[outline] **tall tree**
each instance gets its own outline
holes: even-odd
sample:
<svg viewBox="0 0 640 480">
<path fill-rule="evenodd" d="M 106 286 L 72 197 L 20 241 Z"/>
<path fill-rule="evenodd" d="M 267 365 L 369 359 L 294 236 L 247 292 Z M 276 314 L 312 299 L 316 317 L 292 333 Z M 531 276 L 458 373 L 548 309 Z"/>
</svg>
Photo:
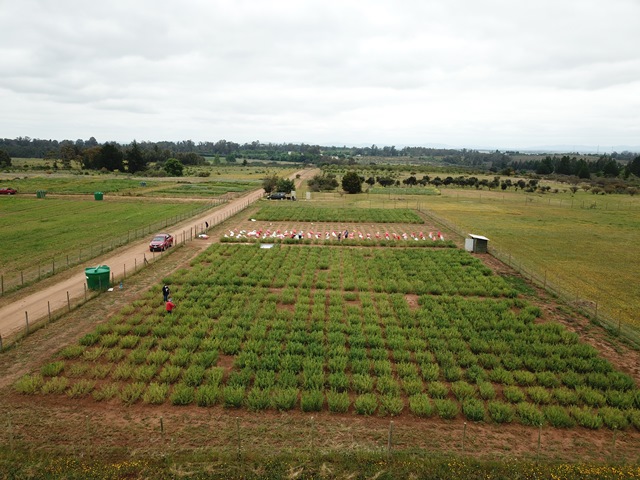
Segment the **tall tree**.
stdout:
<svg viewBox="0 0 640 480">
<path fill-rule="evenodd" d="M 131 143 L 131 148 L 127 150 L 125 157 L 127 161 L 128 169 L 129 173 L 135 173 L 146 169 L 146 161 L 139 146 L 135 140 Z"/>
<path fill-rule="evenodd" d="M 345 174 L 342 179 L 342 187 L 344 191 L 351 194 L 362 193 L 362 182 L 360 177 L 355 171 L 350 171 Z"/>
<path fill-rule="evenodd" d="M 173 176 L 179 177 L 183 175 L 183 165 L 178 159 L 174 158 L 169 158 L 165 163 L 164 168 L 168 175 Z"/>
<path fill-rule="evenodd" d="M 12 162 L 12 160 L 8 153 L 7 154 L 4 150 L 0 150 L 0 167 L 7 167 L 11 166 Z"/>
<path fill-rule="evenodd" d="M 101 148 L 95 160 L 97 169 L 105 169 L 111 171 L 120 170 L 124 170 L 123 163 L 124 156 L 115 143 L 105 143 Z"/>
</svg>

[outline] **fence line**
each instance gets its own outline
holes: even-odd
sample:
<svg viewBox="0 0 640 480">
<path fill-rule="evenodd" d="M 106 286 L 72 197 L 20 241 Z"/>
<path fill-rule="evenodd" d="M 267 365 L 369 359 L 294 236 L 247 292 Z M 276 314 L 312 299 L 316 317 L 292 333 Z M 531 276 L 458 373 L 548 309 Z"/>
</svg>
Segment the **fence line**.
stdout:
<svg viewBox="0 0 640 480">
<path fill-rule="evenodd" d="M 626 338 L 640 347 L 640 332 L 627 324 L 623 324 L 619 319 L 615 319 L 607 312 L 611 310 L 605 302 L 585 298 L 578 293 L 570 291 L 566 287 L 562 287 L 560 282 L 553 281 L 552 277 L 548 277 L 547 272 L 541 272 L 534 267 L 526 266 L 524 262 L 510 253 L 506 253 L 495 246 L 495 241 L 488 248 L 488 253 L 509 266 L 533 283 L 555 295 L 561 300 L 595 322 L 603 324 L 605 328 Z M 437 215 L 421 206 L 417 209 L 427 217 L 451 231 L 463 240 L 468 234 L 457 225 Z"/>
<path fill-rule="evenodd" d="M 217 199 L 200 208 L 178 215 L 138 228 L 128 231 L 126 235 L 111 238 L 86 248 L 80 248 L 77 253 L 67 254 L 58 257 L 54 257 L 45 263 L 39 262 L 37 267 L 27 270 L 22 270 L 11 279 L 0 273 L 0 296 L 18 289 L 95 258 L 102 254 L 107 253 L 158 230 L 170 226 L 197 215 L 209 209 L 224 204 L 225 200 Z"/>
<path fill-rule="evenodd" d="M 30 306 L 32 307 L 24 311 L 24 323 L 4 332 L 0 332 L 0 352 L 47 323 L 80 306 L 101 292 L 88 290 L 86 282 L 82 281 L 84 295 L 74 298 L 70 296 L 68 289 L 65 294 L 42 300 L 39 304 Z M 249 199 L 243 200 L 227 212 L 221 213 L 212 213 L 211 217 L 207 218 L 188 229 L 184 229 L 175 236 L 175 246 L 179 246 L 194 240 L 211 228 L 222 223 L 228 219 L 249 207 L 253 200 Z M 111 268 L 111 287 L 115 290 L 121 287 L 121 281 L 161 258 L 169 251 L 160 253 L 150 252 L 134 258 L 133 265 L 125 263 Z M 74 286 L 78 289 L 78 283 Z"/>
</svg>

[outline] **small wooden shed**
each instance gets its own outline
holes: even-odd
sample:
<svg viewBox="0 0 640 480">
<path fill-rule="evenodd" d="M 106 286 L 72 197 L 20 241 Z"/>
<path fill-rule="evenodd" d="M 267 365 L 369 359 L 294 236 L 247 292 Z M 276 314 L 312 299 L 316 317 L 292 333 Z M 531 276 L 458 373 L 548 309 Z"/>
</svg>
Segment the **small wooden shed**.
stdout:
<svg viewBox="0 0 640 480">
<path fill-rule="evenodd" d="M 469 234 L 469 238 L 465 239 L 465 250 L 474 253 L 488 253 L 488 243 L 489 239 L 481 235 Z"/>
</svg>

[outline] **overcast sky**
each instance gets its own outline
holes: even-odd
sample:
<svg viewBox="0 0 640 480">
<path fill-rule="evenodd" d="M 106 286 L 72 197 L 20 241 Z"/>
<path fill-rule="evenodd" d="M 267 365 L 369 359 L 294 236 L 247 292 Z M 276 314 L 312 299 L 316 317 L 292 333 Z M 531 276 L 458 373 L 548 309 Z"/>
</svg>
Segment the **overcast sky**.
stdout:
<svg viewBox="0 0 640 480">
<path fill-rule="evenodd" d="M 602 152 L 619 145 L 640 146 L 640 0 L 538 0 L 534 2 L 469 0 L 174 0 L 0 0 L 0 138 L 24 136 L 57 140 L 95 137 L 99 141 L 165 140 L 293 142 L 326 145 L 447 145 L 456 147 L 517 149 L 545 145 L 599 145 Z"/>
</svg>

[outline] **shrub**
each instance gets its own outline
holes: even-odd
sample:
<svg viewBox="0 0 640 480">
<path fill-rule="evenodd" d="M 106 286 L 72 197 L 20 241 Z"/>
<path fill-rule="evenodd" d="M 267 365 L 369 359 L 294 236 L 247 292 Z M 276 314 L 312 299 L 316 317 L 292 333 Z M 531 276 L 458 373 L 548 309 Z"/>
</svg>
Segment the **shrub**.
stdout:
<svg viewBox="0 0 640 480">
<path fill-rule="evenodd" d="M 468 381 L 472 382 L 479 383 L 486 380 L 488 376 L 485 370 L 481 366 L 477 365 L 472 365 L 465 371 L 465 377 Z"/>
<path fill-rule="evenodd" d="M 93 390 L 92 395 L 95 401 L 99 401 L 108 400 L 116 396 L 119 392 L 119 388 L 118 384 L 114 383 L 108 383 L 103 385 L 99 388 Z"/>
<path fill-rule="evenodd" d="M 476 390 L 474 386 L 464 381 L 459 381 L 451 384 L 451 389 L 456 398 L 460 401 L 462 401 L 468 398 L 471 398 L 475 396 Z"/>
<path fill-rule="evenodd" d="M 184 372 L 182 376 L 182 382 L 187 385 L 191 387 L 196 387 L 200 385 L 204 377 L 205 371 L 205 367 L 197 364 L 193 364 L 187 368 Z"/>
<path fill-rule="evenodd" d="M 505 385 L 514 385 L 515 381 L 512 373 L 502 368 L 496 368 L 488 372 L 488 378 L 493 382 Z"/>
<path fill-rule="evenodd" d="M 354 404 L 354 408 L 357 414 L 362 415 L 372 415 L 376 410 L 378 406 L 377 400 L 374 394 L 368 393 L 364 393 L 356 398 Z"/>
<path fill-rule="evenodd" d="M 191 359 L 192 353 L 185 349 L 178 349 L 174 354 L 170 356 L 169 361 L 173 365 L 183 367 L 187 366 L 191 363 Z"/>
<path fill-rule="evenodd" d="M 248 410 L 257 411 L 268 409 L 271 403 L 270 394 L 270 390 L 254 387 L 249 392 L 247 396 L 246 402 Z"/>
<path fill-rule="evenodd" d="M 204 381 L 207 385 L 216 386 L 220 385 L 224 376 L 224 372 L 223 368 L 219 367 L 213 367 L 205 372 Z"/>
<path fill-rule="evenodd" d="M 637 430 L 640 430 L 640 410 L 634 409 L 630 410 L 629 409 L 628 415 L 630 424 L 634 426 Z"/>
<path fill-rule="evenodd" d="M 449 391 L 448 387 L 442 382 L 435 381 L 430 383 L 427 388 L 428 393 L 432 398 L 436 398 L 440 399 L 444 398 L 448 395 Z"/>
<path fill-rule="evenodd" d="M 125 354 L 124 350 L 118 347 L 115 347 L 108 350 L 105 356 L 107 360 L 114 363 L 118 362 L 124 358 Z"/>
<path fill-rule="evenodd" d="M 299 391 L 295 388 L 276 388 L 273 394 L 272 401 L 273 405 L 277 410 L 282 411 L 286 411 L 291 410 L 294 408 L 298 398 Z"/>
<path fill-rule="evenodd" d="M 551 426 L 558 428 L 570 428 L 575 426 L 575 421 L 569 414 L 565 408 L 558 406 L 552 405 L 543 408 L 544 415 Z"/>
<path fill-rule="evenodd" d="M 581 400 L 587 405 L 593 407 L 601 407 L 606 405 L 606 399 L 605 395 L 598 391 L 589 387 L 583 387 L 585 386 L 576 388 L 576 391 L 580 397 Z"/>
<path fill-rule="evenodd" d="M 48 363 L 41 368 L 41 375 L 44 377 L 55 377 L 61 373 L 65 365 L 64 361 L 58 361 L 56 362 Z"/>
<path fill-rule="evenodd" d="M 576 420 L 577 424 L 583 427 L 595 430 L 600 429 L 603 423 L 603 419 L 598 415 L 598 413 L 587 407 L 581 408 L 573 406 L 569 409 L 570 415 Z"/>
<path fill-rule="evenodd" d="M 552 390 L 552 394 L 555 399 L 559 404 L 564 406 L 571 405 L 577 405 L 579 401 L 579 396 L 576 391 L 565 387 L 560 387 Z"/>
<path fill-rule="evenodd" d="M 170 396 L 170 400 L 173 405 L 180 406 L 184 406 L 193 403 L 195 396 L 194 389 L 193 387 L 183 383 L 178 383 L 173 387 L 173 391 Z"/>
<path fill-rule="evenodd" d="M 329 411 L 335 413 L 344 413 L 348 411 L 350 405 L 350 401 L 349 396 L 347 392 L 341 392 L 333 390 L 329 390 L 326 395 L 327 403 Z"/>
<path fill-rule="evenodd" d="M 402 388 L 407 395 L 410 396 L 420 393 L 422 393 L 424 387 L 423 383 L 421 379 L 417 377 L 408 377 L 402 380 Z"/>
<path fill-rule="evenodd" d="M 88 365 L 84 363 L 76 363 L 70 365 L 66 370 L 67 376 L 69 377 L 76 378 L 84 376 L 88 369 Z"/>
<path fill-rule="evenodd" d="M 169 388 L 167 384 L 154 383 L 150 383 L 143 395 L 143 402 L 149 404 L 163 404 L 168 394 Z"/>
<path fill-rule="evenodd" d="M 439 399 L 434 400 L 435 408 L 436 411 L 439 416 L 444 419 L 453 419 L 457 416 L 459 412 L 459 408 L 457 403 L 452 400 L 439 398 Z"/>
<path fill-rule="evenodd" d="M 612 407 L 623 409 L 628 409 L 632 407 L 634 402 L 634 398 L 633 391 L 607 390 L 605 394 L 606 396 L 607 404 Z"/>
<path fill-rule="evenodd" d="M 473 398 L 466 398 L 462 404 L 462 411 L 465 416 L 468 420 L 475 421 L 483 421 L 485 417 L 486 411 L 485 413 L 484 403 L 480 400 Z"/>
<path fill-rule="evenodd" d="M 560 381 L 557 376 L 553 373 L 548 371 L 544 371 L 536 373 L 536 379 L 539 384 L 544 387 L 550 388 L 554 388 L 560 386 Z"/>
<path fill-rule="evenodd" d="M 354 390 L 358 393 L 368 393 L 372 391 L 374 387 L 374 379 L 370 375 L 366 374 L 354 374 L 352 377 L 352 383 Z"/>
<path fill-rule="evenodd" d="M 227 385 L 223 390 L 223 404 L 225 408 L 238 408 L 242 406 L 244 400 L 245 392 L 245 387 L 241 385 Z"/>
<path fill-rule="evenodd" d="M 518 387 L 514 386 L 510 386 L 503 389 L 503 394 L 506 400 L 512 403 L 519 403 L 525 400 L 526 396 L 524 392 Z"/>
<path fill-rule="evenodd" d="M 85 347 L 81 345 L 71 345 L 61 350 L 59 354 L 62 358 L 67 359 L 72 359 L 80 357 L 84 353 Z"/>
<path fill-rule="evenodd" d="M 438 380 L 440 373 L 440 368 L 437 364 L 433 363 L 421 364 L 422 377 L 425 381 L 429 382 Z"/>
<path fill-rule="evenodd" d="M 324 398 L 322 391 L 318 390 L 313 390 L 309 391 L 303 391 L 301 397 L 300 404 L 301 402 L 301 410 L 304 412 L 320 411 L 322 409 Z"/>
<path fill-rule="evenodd" d="M 530 387 L 526 389 L 526 390 L 529 397 L 533 403 L 538 404 L 547 404 L 551 403 L 552 399 L 552 393 L 544 387 Z"/>
<path fill-rule="evenodd" d="M 137 344 L 140 338 L 138 336 L 132 335 L 127 335 L 123 337 L 122 336 L 119 342 L 119 346 L 124 349 L 133 349 Z"/>
<path fill-rule="evenodd" d="M 14 389 L 18 392 L 22 394 L 32 395 L 39 392 L 44 383 L 43 377 L 39 374 L 34 374 L 30 375 L 25 375 L 18 379 L 14 385 Z"/>
<path fill-rule="evenodd" d="M 117 365 L 113 371 L 112 378 L 116 380 L 126 380 L 130 379 L 132 375 L 134 370 L 134 366 L 129 363 L 122 363 Z"/>
<path fill-rule="evenodd" d="M 601 417 L 604 424 L 607 428 L 614 429 L 622 430 L 627 428 L 629 424 L 629 420 L 623 411 L 616 408 L 610 407 L 604 407 L 599 410 L 598 415 Z"/>
<path fill-rule="evenodd" d="M 419 417 L 429 417 L 433 414 L 434 408 L 429 397 L 425 394 L 421 393 L 411 396 L 409 399 L 409 407 L 411 412 L 415 415 Z"/>
<path fill-rule="evenodd" d="M 208 407 L 214 405 L 219 402 L 222 396 L 222 393 L 220 389 L 217 385 L 208 385 L 203 385 L 196 390 L 195 396 L 195 400 L 197 405 L 203 407 Z"/>
<path fill-rule="evenodd" d="M 532 426 L 538 426 L 543 424 L 544 420 L 544 415 L 540 409 L 535 405 L 531 403 L 525 402 L 520 402 L 516 408 L 518 417 L 520 421 L 523 425 Z"/>
<path fill-rule="evenodd" d="M 481 398 L 485 400 L 492 400 L 496 398 L 496 392 L 494 386 L 489 382 L 482 382 L 478 384 L 478 391 Z"/>
<path fill-rule="evenodd" d="M 499 423 L 511 423 L 515 415 L 515 409 L 513 405 L 499 401 L 490 401 L 488 404 L 488 411 L 491 418 L 494 422 Z"/>
<path fill-rule="evenodd" d="M 123 404 L 128 406 L 133 404 L 137 402 L 143 394 L 145 389 L 145 384 L 140 382 L 136 382 L 125 385 L 119 393 L 119 397 Z"/>
<path fill-rule="evenodd" d="M 91 378 L 98 379 L 102 379 L 107 377 L 111 371 L 111 364 L 97 364 L 90 370 L 89 375 Z"/>
<path fill-rule="evenodd" d="M 400 388 L 397 381 L 393 377 L 384 375 L 378 378 L 376 386 L 377 391 L 384 395 L 388 395 L 397 396 L 400 392 Z"/>
<path fill-rule="evenodd" d="M 87 346 L 91 346 L 98 342 L 99 338 L 100 340 L 100 335 L 96 333 L 89 333 L 80 338 L 79 343 L 81 345 Z"/>
<path fill-rule="evenodd" d="M 44 394 L 59 394 L 64 393 L 69 383 L 67 377 L 51 377 L 41 388 L 41 392 Z"/>
<path fill-rule="evenodd" d="M 386 415 L 395 416 L 400 414 L 404 408 L 404 403 L 401 397 L 391 395 L 384 395 L 380 397 L 379 414 L 385 416 Z"/>
<path fill-rule="evenodd" d="M 349 389 L 349 378 L 343 371 L 329 374 L 328 381 L 329 388 L 340 392 L 345 391 Z"/>
<path fill-rule="evenodd" d="M 146 358 L 147 363 L 159 366 L 163 364 L 168 360 L 170 355 L 167 351 L 161 350 L 156 350 L 149 353 Z"/>
<path fill-rule="evenodd" d="M 155 365 L 143 365 L 133 370 L 131 377 L 135 380 L 141 382 L 148 383 L 155 375 L 158 367 Z"/>
<path fill-rule="evenodd" d="M 536 384 L 536 376 L 534 373 L 524 370 L 516 370 L 512 372 L 516 384 L 522 386 L 528 386 Z"/>
<path fill-rule="evenodd" d="M 180 367 L 172 365 L 166 365 L 159 373 L 158 377 L 161 382 L 171 384 L 176 382 L 180 376 L 182 370 Z"/>
</svg>

